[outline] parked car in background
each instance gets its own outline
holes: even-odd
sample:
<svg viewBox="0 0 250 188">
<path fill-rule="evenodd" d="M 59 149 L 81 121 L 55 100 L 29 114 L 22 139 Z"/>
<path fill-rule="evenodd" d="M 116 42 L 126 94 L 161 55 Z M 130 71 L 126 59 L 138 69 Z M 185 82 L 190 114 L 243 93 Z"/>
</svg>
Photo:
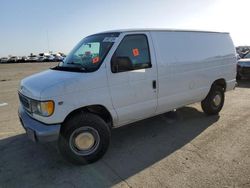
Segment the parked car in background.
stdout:
<svg viewBox="0 0 250 188">
<path fill-rule="evenodd" d="M 8 62 L 8 58 L 7 57 L 3 57 L 0 59 L 0 63 L 7 63 Z"/>
<path fill-rule="evenodd" d="M 63 61 L 64 57 L 63 57 L 59 54 L 53 54 L 54 58 L 54 60 L 52 61 L 58 62 Z"/>
<path fill-rule="evenodd" d="M 32 52 L 29 56 L 17 56 L 1 57 L 0 59 L 0 63 L 16 63 L 33 62 L 58 62 L 63 61 L 66 56 L 64 53 L 59 52 L 57 53 L 53 53 L 55 54 L 49 53 L 39 53 L 38 55 L 34 55 Z"/>
<path fill-rule="evenodd" d="M 50 56 L 50 54 L 48 53 L 39 53 L 38 58 L 38 62 L 45 62 L 49 61 L 48 56 Z"/>
<path fill-rule="evenodd" d="M 39 60 L 38 56 L 34 55 L 30 55 L 29 57 L 28 55 L 27 61 L 30 62 L 38 62 L 38 58 Z"/>
<path fill-rule="evenodd" d="M 22 63 L 22 58 L 23 57 L 19 56 L 17 58 L 17 63 Z"/>
<path fill-rule="evenodd" d="M 45 57 L 44 61 L 47 62 L 53 62 L 54 60 L 54 56 L 50 54 L 48 55 L 43 56 Z"/>
<path fill-rule="evenodd" d="M 16 56 L 12 56 L 8 59 L 8 63 L 16 63 L 18 61 L 18 57 Z"/>
<path fill-rule="evenodd" d="M 26 62 L 28 58 L 26 56 L 22 56 L 21 58 L 21 62 Z"/>
<path fill-rule="evenodd" d="M 44 62 L 46 58 L 45 56 L 38 56 L 38 60 L 36 61 L 40 62 Z"/>
<path fill-rule="evenodd" d="M 37 60 L 35 61 L 40 62 L 58 62 L 63 60 L 65 58 L 63 57 L 58 53 L 59 54 L 57 54 L 41 53 L 37 56 Z"/>
<path fill-rule="evenodd" d="M 250 78 L 250 53 L 249 53 L 247 54 L 243 57 L 244 58 L 238 60 L 237 67 L 237 78 L 239 81 L 242 77 L 246 77 Z"/>
<path fill-rule="evenodd" d="M 66 56 L 66 54 L 59 52 L 59 53 L 64 59 Z"/>
<path fill-rule="evenodd" d="M 26 62 L 27 58 L 26 56 L 19 56 L 17 59 L 17 63 L 22 63 Z"/>
</svg>

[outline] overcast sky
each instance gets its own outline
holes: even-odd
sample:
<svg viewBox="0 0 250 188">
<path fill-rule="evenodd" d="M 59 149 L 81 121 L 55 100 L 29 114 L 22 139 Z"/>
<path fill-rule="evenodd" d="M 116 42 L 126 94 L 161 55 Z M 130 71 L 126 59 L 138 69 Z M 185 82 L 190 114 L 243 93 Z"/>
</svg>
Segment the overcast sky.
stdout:
<svg viewBox="0 0 250 188">
<path fill-rule="evenodd" d="M 250 36 L 249 38 L 250 29 L 248 21 L 250 6 L 250 0 L 157 0 L 106 0 L 99 1 L 93 0 L 16 0 L 0 0 L 0 56 L 15 55 L 28 55 L 32 53 L 47 52 L 48 50 L 57 51 L 68 53 L 77 42 L 87 35 L 107 30 L 130 28 L 166 28 L 189 29 L 201 30 L 224 31 L 230 32 L 235 45 L 250 45 Z"/>
</svg>

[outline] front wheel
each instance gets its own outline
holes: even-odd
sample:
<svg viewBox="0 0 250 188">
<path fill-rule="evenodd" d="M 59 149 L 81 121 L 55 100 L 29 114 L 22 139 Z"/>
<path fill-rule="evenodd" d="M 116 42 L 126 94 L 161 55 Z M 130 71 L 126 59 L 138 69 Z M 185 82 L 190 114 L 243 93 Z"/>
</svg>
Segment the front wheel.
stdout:
<svg viewBox="0 0 250 188">
<path fill-rule="evenodd" d="M 215 85 L 214 87 L 213 85 L 209 92 L 206 98 L 201 102 L 201 106 L 204 112 L 208 115 L 217 115 L 221 110 L 224 104 L 225 95 L 224 94 L 224 90 L 221 86 Z"/>
<path fill-rule="evenodd" d="M 88 113 L 83 112 L 75 115 L 65 122 L 62 128 L 59 138 L 58 143 L 59 149 L 62 155 L 70 162 L 77 164 L 82 164 L 80 165 L 91 163 L 96 161 L 104 155 L 108 148 L 110 140 L 110 130 L 108 126 L 103 119 L 98 116 L 94 114 Z"/>
</svg>

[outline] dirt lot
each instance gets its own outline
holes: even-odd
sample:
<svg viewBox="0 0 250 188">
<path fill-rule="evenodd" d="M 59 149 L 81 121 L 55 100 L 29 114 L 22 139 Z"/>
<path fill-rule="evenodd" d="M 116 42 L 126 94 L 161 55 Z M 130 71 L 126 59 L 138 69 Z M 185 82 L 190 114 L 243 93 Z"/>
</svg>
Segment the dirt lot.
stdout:
<svg viewBox="0 0 250 188">
<path fill-rule="evenodd" d="M 234 91 L 227 93 L 225 105 L 219 116 L 208 117 L 203 114 L 199 104 L 192 105 L 180 109 L 175 113 L 165 114 L 114 130 L 112 134 L 111 146 L 103 159 L 91 165 L 83 166 L 74 166 L 64 161 L 57 149 L 55 143 L 41 145 L 33 143 L 27 139 L 19 122 L 17 114 L 18 102 L 17 92 L 19 81 L 26 76 L 45 69 L 56 64 L 48 63 L 39 64 L 0 64 L 0 103 L 9 103 L 5 106 L 0 106 L 0 187 L 94 187 L 203 187 L 250 187 L 250 80 L 246 80 L 239 83 L 239 87 Z"/>
</svg>

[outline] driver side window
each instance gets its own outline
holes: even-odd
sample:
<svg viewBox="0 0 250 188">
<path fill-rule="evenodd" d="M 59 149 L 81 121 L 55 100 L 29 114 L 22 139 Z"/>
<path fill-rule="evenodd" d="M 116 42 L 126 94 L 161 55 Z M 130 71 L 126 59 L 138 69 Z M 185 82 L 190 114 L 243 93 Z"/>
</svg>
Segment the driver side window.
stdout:
<svg viewBox="0 0 250 188">
<path fill-rule="evenodd" d="M 146 35 L 142 34 L 137 34 L 133 35 L 129 35 L 125 36 L 119 45 L 114 54 L 111 61 L 111 68 L 113 73 L 115 73 L 129 71 L 140 69 L 150 68 L 152 66 L 151 63 L 149 49 L 148 43 Z"/>
</svg>

